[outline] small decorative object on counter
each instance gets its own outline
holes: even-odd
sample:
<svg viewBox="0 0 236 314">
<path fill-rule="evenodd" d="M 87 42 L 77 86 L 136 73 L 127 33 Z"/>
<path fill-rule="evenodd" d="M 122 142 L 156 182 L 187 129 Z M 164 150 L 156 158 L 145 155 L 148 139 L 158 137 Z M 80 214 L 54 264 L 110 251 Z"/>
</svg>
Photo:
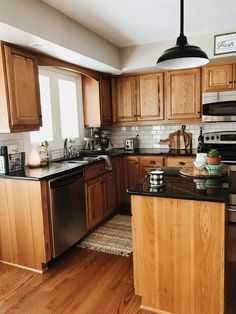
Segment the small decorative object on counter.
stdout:
<svg viewBox="0 0 236 314">
<path fill-rule="evenodd" d="M 39 167 L 41 164 L 41 159 L 39 153 L 35 150 L 37 149 L 33 148 L 29 155 L 28 159 L 28 163 L 29 167 L 35 168 L 33 167 Z"/>
<path fill-rule="evenodd" d="M 42 142 L 40 146 L 40 151 L 39 153 L 41 162 L 41 166 L 46 166 L 48 163 L 48 159 L 47 148 L 44 142 Z"/>
<path fill-rule="evenodd" d="M 201 169 L 200 170 L 205 168 L 207 160 L 207 154 L 205 153 L 197 153 L 196 156 L 196 160 L 194 161 L 194 165 L 197 169 Z"/>
<path fill-rule="evenodd" d="M 202 132 L 202 127 L 200 127 L 200 133 L 198 137 L 198 141 L 197 152 L 202 152 L 202 151 L 204 147 L 204 138 Z"/>
<path fill-rule="evenodd" d="M 214 175 L 218 174 L 220 170 L 223 166 L 223 164 L 214 164 L 216 165 L 212 164 L 206 164 L 206 167 L 209 173 L 210 174 Z"/>
<path fill-rule="evenodd" d="M 207 157 L 207 161 L 208 165 L 219 165 L 221 161 L 221 157 L 219 151 L 216 149 L 212 149 L 208 152 Z"/>
</svg>

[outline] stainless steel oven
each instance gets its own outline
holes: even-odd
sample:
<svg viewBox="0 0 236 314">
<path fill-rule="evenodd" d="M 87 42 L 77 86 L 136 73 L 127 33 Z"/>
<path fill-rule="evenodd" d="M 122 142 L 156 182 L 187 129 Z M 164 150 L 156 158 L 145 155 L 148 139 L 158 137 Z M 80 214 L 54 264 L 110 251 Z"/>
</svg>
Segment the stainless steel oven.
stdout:
<svg viewBox="0 0 236 314">
<path fill-rule="evenodd" d="M 223 122 L 230 121 L 236 121 L 236 91 L 228 91 L 224 92 L 218 92 L 204 93 L 202 97 L 202 120 L 205 122 L 214 122 L 219 121 Z"/>
</svg>

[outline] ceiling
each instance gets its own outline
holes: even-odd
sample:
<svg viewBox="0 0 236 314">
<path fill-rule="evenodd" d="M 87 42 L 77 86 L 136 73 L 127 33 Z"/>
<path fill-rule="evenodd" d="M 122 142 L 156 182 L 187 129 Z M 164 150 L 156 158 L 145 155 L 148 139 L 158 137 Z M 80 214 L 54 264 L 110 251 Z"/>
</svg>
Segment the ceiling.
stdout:
<svg viewBox="0 0 236 314">
<path fill-rule="evenodd" d="M 173 0 L 85 0 L 41 0 L 45 3 L 73 19 L 85 27 L 103 37 L 117 46 L 121 48 L 130 46 L 175 39 L 179 33 L 179 1 Z M 185 2 L 185 34 L 188 36 L 194 36 L 206 34 L 216 34 L 235 29 L 236 0 L 189 0 Z"/>
</svg>

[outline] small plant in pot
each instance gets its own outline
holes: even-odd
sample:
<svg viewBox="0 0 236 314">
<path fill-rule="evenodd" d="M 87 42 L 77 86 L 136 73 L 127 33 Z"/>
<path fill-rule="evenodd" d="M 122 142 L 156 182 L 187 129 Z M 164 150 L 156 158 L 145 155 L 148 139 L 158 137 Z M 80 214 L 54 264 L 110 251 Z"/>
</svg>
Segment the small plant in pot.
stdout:
<svg viewBox="0 0 236 314">
<path fill-rule="evenodd" d="M 207 157 L 207 161 L 208 165 L 219 165 L 221 161 L 221 157 L 219 151 L 216 149 L 212 149 L 208 152 Z"/>
</svg>

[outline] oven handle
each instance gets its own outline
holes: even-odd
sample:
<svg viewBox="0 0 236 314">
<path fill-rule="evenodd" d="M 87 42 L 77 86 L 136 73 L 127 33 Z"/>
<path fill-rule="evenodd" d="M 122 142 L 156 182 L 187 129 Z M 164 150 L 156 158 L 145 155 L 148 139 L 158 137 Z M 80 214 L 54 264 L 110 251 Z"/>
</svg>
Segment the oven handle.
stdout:
<svg viewBox="0 0 236 314">
<path fill-rule="evenodd" d="M 236 214 L 236 209 L 228 208 L 227 211 L 230 212 L 235 212 Z"/>
</svg>

